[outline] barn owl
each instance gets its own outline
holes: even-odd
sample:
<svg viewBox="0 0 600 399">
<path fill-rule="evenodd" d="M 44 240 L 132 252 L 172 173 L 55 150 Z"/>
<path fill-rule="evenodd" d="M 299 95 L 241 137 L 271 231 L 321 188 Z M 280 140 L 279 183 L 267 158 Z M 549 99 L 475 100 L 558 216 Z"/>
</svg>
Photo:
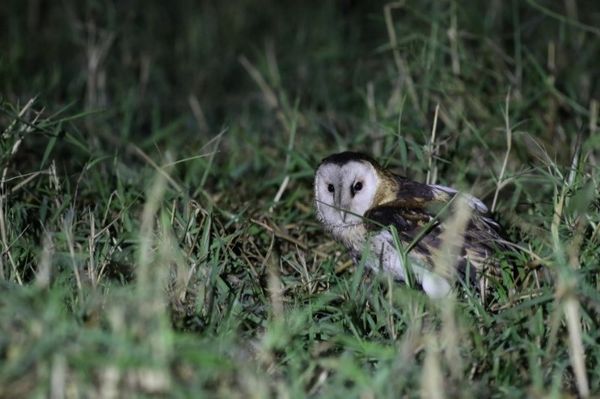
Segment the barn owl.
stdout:
<svg viewBox="0 0 600 399">
<path fill-rule="evenodd" d="M 475 197 L 445 186 L 419 183 L 397 175 L 383 168 L 373 159 L 365 154 L 354 152 L 343 152 L 326 157 L 316 169 L 314 184 L 315 206 L 318 219 L 328 231 L 350 251 L 355 261 L 362 260 L 367 267 L 373 270 L 390 273 L 395 280 L 406 281 L 409 273 L 428 296 L 435 298 L 445 297 L 452 289 L 456 278 L 477 287 L 487 286 L 488 277 L 501 275 L 500 264 L 494 256 L 497 250 L 507 250 L 509 243 L 502 238 L 499 225 L 491 216 L 483 202 Z M 452 214 L 453 200 L 458 196 L 462 197 L 470 209 L 470 215 L 463 232 L 459 232 L 461 245 L 455 252 L 456 258 L 450 262 L 453 273 L 439 273 L 434 264 L 435 256 L 443 245 L 442 238 L 448 219 L 441 211 Z M 396 229 L 398 241 L 394 240 L 391 225 Z"/>
</svg>

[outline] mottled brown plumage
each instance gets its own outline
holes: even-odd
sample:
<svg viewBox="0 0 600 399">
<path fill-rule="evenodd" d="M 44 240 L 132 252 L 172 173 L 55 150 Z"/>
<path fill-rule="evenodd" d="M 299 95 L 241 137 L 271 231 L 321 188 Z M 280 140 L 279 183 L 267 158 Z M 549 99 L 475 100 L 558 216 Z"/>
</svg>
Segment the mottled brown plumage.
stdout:
<svg viewBox="0 0 600 399">
<path fill-rule="evenodd" d="M 379 196 L 380 200 L 364 214 L 368 231 L 378 230 L 383 226 L 394 226 L 402 243 L 406 245 L 414 244 L 413 253 L 431 264 L 432 251 L 439 250 L 442 243 L 439 237 L 445 229 L 443 221 L 453 208 L 444 209 L 454 198 L 456 194 L 443 191 L 439 187 L 416 182 L 388 173 L 382 173 L 384 183 L 382 191 L 386 191 Z M 478 276 L 500 276 L 498 260 L 493 255 L 499 250 L 511 250 L 502 235 L 500 227 L 480 205 L 472 208 L 470 220 L 464 233 L 464 242 L 457 265 L 459 277 L 474 284 Z M 477 273 L 471 273 L 467 277 L 467 262 L 475 268 Z M 415 244 L 413 240 L 421 234 L 422 236 Z"/>
</svg>

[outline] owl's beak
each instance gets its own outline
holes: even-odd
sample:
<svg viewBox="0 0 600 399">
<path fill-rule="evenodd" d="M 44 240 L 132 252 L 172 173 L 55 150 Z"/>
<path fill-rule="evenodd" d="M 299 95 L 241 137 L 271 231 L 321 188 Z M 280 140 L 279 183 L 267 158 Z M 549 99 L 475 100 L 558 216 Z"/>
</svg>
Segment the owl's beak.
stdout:
<svg viewBox="0 0 600 399">
<path fill-rule="evenodd" d="M 340 206 L 340 211 L 341 217 L 343 222 L 346 222 L 346 218 L 348 214 L 347 210 L 350 208 L 350 204 L 348 203 L 342 203 Z"/>
<path fill-rule="evenodd" d="M 345 222 L 346 217 L 347 213 L 345 210 L 347 209 L 346 204 L 342 204 L 341 192 L 340 194 L 339 192 L 334 195 L 334 205 L 336 208 L 340 213 L 343 222 Z"/>
</svg>

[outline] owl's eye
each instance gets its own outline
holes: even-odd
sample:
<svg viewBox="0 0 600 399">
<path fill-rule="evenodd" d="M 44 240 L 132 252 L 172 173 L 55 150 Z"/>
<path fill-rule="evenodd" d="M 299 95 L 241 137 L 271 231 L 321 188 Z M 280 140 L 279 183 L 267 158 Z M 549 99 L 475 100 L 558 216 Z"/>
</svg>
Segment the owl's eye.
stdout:
<svg viewBox="0 0 600 399">
<path fill-rule="evenodd" d="M 335 189 L 333 184 L 328 184 L 328 187 L 327 188 L 330 193 L 332 193 L 336 190 Z"/>
<path fill-rule="evenodd" d="M 353 188 L 354 190 L 354 192 L 356 192 L 360 191 L 363 187 L 363 183 L 359 181 L 355 183 Z"/>
</svg>

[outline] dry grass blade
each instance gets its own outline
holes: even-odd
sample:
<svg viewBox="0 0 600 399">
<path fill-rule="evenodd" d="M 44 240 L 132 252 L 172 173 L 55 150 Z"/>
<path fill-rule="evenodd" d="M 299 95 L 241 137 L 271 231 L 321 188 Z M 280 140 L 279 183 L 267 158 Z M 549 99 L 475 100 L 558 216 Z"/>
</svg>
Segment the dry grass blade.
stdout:
<svg viewBox="0 0 600 399">
<path fill-rule="evenodd" d="M 3 261 L 4 253 L 7 256 L 10 263 L 12 269 L 12 273 L 18 284 L 22 285 L 23 283 L 22 279 L 19 272 L 15 261 L 10 250 L 10 246 L 8 242 L 7 230 L 6 226 L 5 215 L 5 202 L 4 197 L 0 195 L 0 236 L 4 250 L 0 257 L 0 274 L 5 278 L 4 266 Z"/>
<path fill-rule="evenodd" d="M 443 381 L 443 377 L 440 363 L 439 352 L 437 339 L 433 336 L 425 336 L 426 346 L 426 355 L 422 373 L 421 376 L 421 398 L 432 399 L 443 399 L 445 390 Z"/>
<path fill-rule="evenodd" d="M 594 135 L 596 133 L 598 122 L 598 116 L 600 107 L 599 106 L 599 101 L 594 99 L 592 99 L 590 103 L 590 114 L 589 125 L 590 135 Z"/>
<path fill-rule="evenodd" d="M 143 209 L 141 219 L 140 230 L 138 262 L 138 282 L 140 287 L 144 287 L 149 284 L 151 277 L 147 270 L 153 258 L 153 252 L 152 247 L 154 240 L 154 236 L 155 216 L 160 208 L 162 199 L 165 191 L 168 174 L 159 173 L 156 178 L 148 193 L 146 202 Z"/>
<path fill-rule="evenodd" d="M 394 9 L 398 9 L 404 7 L 405 2 L 403 1 L 388 3 L 384 6 L 384 14 L 387 32 L 394 59 L 398 73 L 403 82 L 406 84 L 410 99 L 422 122 L 425 122 L 425 117 L 419 103 L 418 97 L 414 82 L 410 74 L 409 68 L 399 51 L 397 37 L 393 22 L 393 18 L 392 13 Z"/>
<path fill-rule="evenodd" d="M 464 242 L 464 235 L 471 216 L 472 210 L 466 199 L 459 195 L 453 203 L 453 212 L 446 222 L 446 226 L 440 236 L 441 244 L 439 249 L 433 254 L 434 272 L 454 282 L 456 264 L 462 247 Z"/>
<path fill-rule="evenodd" d="M 201 132 L 208 132 L 209 128 L 208 127 L 208 123 L 204 112 L 203 111 L 199 101 L 196 95 L 190 94 L 188 97 L 188 103 L 191 109 L 197 124 Z"/>
<path fill-rule="evenodd" d="M 581 331 L 581 321 L 579 309 L 579 302 L 570 294 L 564 301 L 563 305 L 566 318 L 569 335 L 569 352 L 574 373 L 576 378 L 577 388 L 579 395 L 583 398 L 589 397 L 590 392 L 585 363 L 585 351 L 583 345 Z"/>
<path fill-rule="evenodd" d="M 44 233 L 43 246 L 42 251 L 38 265 L 35 281 L 36 286 L 42 288 L 46 288 L 50 285 L 51 277 L 51 265 L 52 257 L 55 251 L 53 243 L 51 237 L 48 233 Z"/>
<path fill-rule="evenodd" d="M 286 175 L 281 184 L 273 200 L 273 205 L 269 208 L 269 212 L 272 213 L 276 204 L 280 201 L 287 186 L 290 180 L 289 175 Z"/>
<path fill-rule="evenodd" d="M 279 102 L 275 93 L 268 84 L 256 67 L 244 56 L 240 56 L 239 61 L 259 87 L 263 94 L 266 102 L 269 107 L 276 110 L 279 106 Z"/>
<path fill-rule="evenodd" d="M 37 97 L 32 97 L 19 111 L 16 118 L 10 123 L 4 131 L 3 130 L 2 136 L 5 137 L 15 128 L 16 124 L 20 122 L 23 118 L 25 114 L 29 111 L 34 103 L 37 99 Z M 30 124 L 27 125 L 31 126 Z"/>
<path fill-rule="evenodd" d="M 498 179 L 495 191 L 491 208 L 491 212 L 494 212 L 497 204 L 498 196 L 500 191 L 504 186 L 504 178 L 512 145 L 512 129 L 510 123 L 509 111 L 510 101 L 510 89 L 506 96 L 505 102 L 504 117 L 505 124 L 506 144 L 507 148 L 501 169 Z"/>
<path fill-rule="evenodd" d="M 72 209 L 63 218 L 63 229 L 66 239 L 69 253 L 74 274 L 76 281 L 77 286 L 80 296 L 82 293 L 82 283 L 80 275 L 78 262 L 76 260 L 75 246 L 73 234 L 73 225 L 74 221 L 73 219 L 74 215 Z"/>
<path fill-rule="evenodd" d="M 428 169 L 426 179 L 426 184 L 435 184 L 437 179 L 437 167 L 435 164 L 436 148 L 435 144 L 438 118 L 439 110 L 439 104 L 437 104 L 435 110 L 434 119 L 431 134 L 430 142 L 429 142 L 427 154 L 428 154 Z"/>
<path fill-rule="evenodd" d="M 265 222 L 260 221 L 255 219 L 251 219 L 251 222 L 256 224 L 275 234 L 278 237 L 295 244 L 302 249 L 306 250 L 307 248 L 306 244 L 297 239 L 282 231 L 276 226 L 270 226 Z"/>
<path fill-rule="evenodd" d="M 149 156 L 139 147 L 131 142 L 128 146 L 130 150 L 138 155 L 149 164 L 161 175 L 169 182 L 174 189 L 183 194 L 185 191 L 181 185 L 175 181 L 165 169 L 165 168 L 161 167 Z"/>
<path fill-rule="evenodd" d="M 275 235 L 273 235 L 269 249 L 265 257 L 266 267 L 268 271 L 268 286 L 270 301 L 271 299 L 272 315 L 275 322 L 282 322 L 284 317 L 283 298 L 283 286 L 279 276 L 279 257 L 276 251 L 273 250 L 273 245 L 275 241 Z"/>
<path fill-rule="evenodd" d="M 446 222 L 446 228 L 440 237 L 441 241 L 441 247 L 434 255 L 434 269 L 436 273 L 446 278 L 452 283 L 455 278 L 456 265 L 464 242 L 464 235 L 471 217 L 472 209 L 463 197 L 459 196 L 455 202 L 453 212 Z M 442 318 L 442 329 L 439 340 L 443 343 L 445 357 L 448 363 L 452 365 L 450 369 L 452 376 L 457 379 L 461 376 L 464 368 L 463 361 L 459 351 L 461 344 L 461 336 L 455 318 L 455 305 L 456 299 L 452 292 L 443 300 L 438 303 L 441 308 Z"/>
</svg>

